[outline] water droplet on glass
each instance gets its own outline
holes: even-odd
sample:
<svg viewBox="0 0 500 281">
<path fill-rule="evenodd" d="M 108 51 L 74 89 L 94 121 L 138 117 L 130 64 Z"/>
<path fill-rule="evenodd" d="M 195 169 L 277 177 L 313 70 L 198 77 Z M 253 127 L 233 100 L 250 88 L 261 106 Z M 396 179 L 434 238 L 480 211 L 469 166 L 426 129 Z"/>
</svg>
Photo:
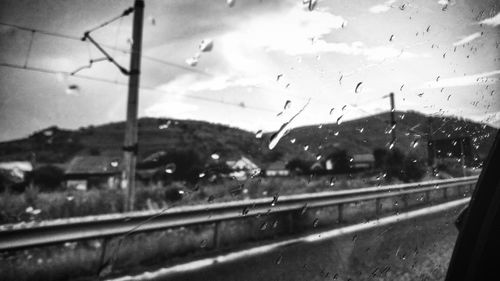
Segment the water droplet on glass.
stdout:
<svg viewBox="0 0 500 281">
<path fill-rule="evenodd" d="M 331 187 L 335 186 L 336 181 L 336 177 L 331 177 L 329 184 Z"/>
<path fill-rule="evenodd" d="M 313 222 L 313 227 L 316 228 L 317 227 L 319 223 L 319 219 L 317 217 Z"/>
<path fill-rule="evenodd" d="M 215 160 L 217 160 L 221 157 L 217 154 L 215 153 L 211 155 L 211 158 Z"/>
<path fill-rule="evenodd" d="M 278 265 L 282 262 L 282 256 L 281 255 L 276 259 L 275 263 Z"/>
<path fill-rule="evenodd" d="M 319 154 L 317 155 L 316 156 L 316 160 L 320 160 L 322 157 L 323 156 Z"/>
<path fill-rule="evenodd" d="M 296 141 L 295 137 L 294 139 L 293 137 L 290 141 L 291 143 L 295 143 Z"/>
<path fill-rule="evenodd" d="M 336 125 L 341 125 L 342 123 L 342 121 L 343 115 L 342 115 L 338 117 L 336 123 L 338 124 Z"/>
<path fill-rule="evenodd" d="M 242 215 L 247 215 L 249 211 L 249 209 L 250 208 L 246 207 L 242 210 Z"/>
<path fill-rule="evenodd" d="M 226 0 L 226 3 L 228 7 L 233 7 L 235 3 L 235 0 Z"/>
<path fill-rule="evenodd" d="M 213 41 L 210 39 L 203 39 L 200 44 L 199 46 L 199 50 L 202 52 L 210 52 L 213 48 Z"/>
<path fill-rule="evenodd" d="M 356 85 L 355 89 L 355 93 L 359 93 L 361 90 L 361 86 L 363 83 L 364 82 L 360 82 Z"/>
<path fill-rule="evenodd" d="M 198 56 L 194 56 L 192 57 L 185 60 L 187 61 L 185 61 L 189 66 L 194 67 L 198 64 L 199 58 Z"/>
<path fill-rule="evenodd" d="M 263 131 L 262 130 L 258 130 L 255 135 L 256 138 L 258 139 L 262 138 L 263 134 Z"/>
<path fill-rule="evenodd" d="M 263 231 L 267 229 L 267 222 L 263 222 L 260 226 L 260 230 Z"/>
<path fill-rule="evenodd" d="M 288 100 L 285 102 L 284 109 L 285 110 L 289 109 L 291 105 L 291 101 L 289 100 Z"/>
<path fill-rule="evenodd" d="M 207 243 L 208 244 L 206 239 L 203 239 L 200 243 L 200 247 L 203 248 L 207 247 Z"/>
<path fill-rule="evenodd" d="M 80 92 L 80 87 L 78 85 L 74 84 L 70 84 L 66 89 L 66 91 L 65 91 L 67 95 L 78 95 Z"/>
<path fill-rule="evenodd" d="M 165 172 L 168 174 L 171 174 L 175 172 L 176 168 L 176 164 L 174 163 L 171 163 L 167 164 L 165 168 Z"/>
<path fill-rule="evenodd" d="M 273 199 L 271 203 L 271 206 L 275 206 L 278 201 L 279 195 L 280 194 L 275 194 L 273 197 Z"/>
<path fill-rule="evenodd" d="M 305 152 L 306 151 L 309 149 L 309 145 L 305 145 L 303 148 Z"/>
<path fill-rule="evenodd" d="M 391 43 L 394 39 L 394 35 L 391 35 L 389 39 L 389 40 Z"/>
</svg>

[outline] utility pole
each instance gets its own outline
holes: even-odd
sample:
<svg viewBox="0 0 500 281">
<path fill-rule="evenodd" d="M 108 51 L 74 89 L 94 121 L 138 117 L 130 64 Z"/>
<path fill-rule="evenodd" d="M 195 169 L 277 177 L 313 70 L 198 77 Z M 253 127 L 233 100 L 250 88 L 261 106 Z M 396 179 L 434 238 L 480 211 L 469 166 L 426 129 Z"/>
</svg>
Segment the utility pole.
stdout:
<svg viewBox="0 0 500 281">
<path fill-rule="evenodd" d="M 428 166 L 430 167 L 434 167 L 435 161 L 435 148 L 433 140 L 433 136 L 432 121 L 431 117 L 428 117 L 427 121 L 428 123 L 428 141 L 427 145 L 428 155 Z"/>
<path fill-rule="evenodd" d="M 464 144 L 464 138 L 460 138 L 460 143 L 461 161 L 462 171 L 463 177 L 466 177 L 467 175 L 465 161 Z"/>
<path fill-rule="evenodd" d="M 394 94 L 392 91 L 389 95 L 390 99 L 391 109 L 390 115 L 391 113 L 391 130 L 392 138 L 391 143 L 392 147 L 394 147 L 396 142 L 396 128 L 395 111 L 395 107 Z"/>
<path fill-rule="evenodd" d="M 127 111 L 124 146 L 123 145 L 124 157 L 123 161 L 124 168 L 122 176 L 122 188 L 127 189 L 127 197 L 125 201 L 125 211 L 133 211 L 135 200 L 135 178 L 136 158 L 138 150 L 138 131 L 137 126 L 138 99 L 140 76 L 140 71 L 142 39 L 144 5 L 145 6 L 144 0 L 135 0 L 134 8 L 131 55 L 130 64 L 130 68 L 128 92 Z"/>
</svg>

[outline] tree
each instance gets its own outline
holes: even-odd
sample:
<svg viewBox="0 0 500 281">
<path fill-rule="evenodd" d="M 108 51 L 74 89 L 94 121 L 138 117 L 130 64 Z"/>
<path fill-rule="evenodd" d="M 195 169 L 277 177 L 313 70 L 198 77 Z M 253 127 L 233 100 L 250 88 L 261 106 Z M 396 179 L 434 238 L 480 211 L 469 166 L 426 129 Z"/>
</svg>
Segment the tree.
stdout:
<svg viewBox="0 0 500 281">
<path fill-rule="evenodd" d="M 285 165 L 286 169 L 291 170 L 289 171 L 295 172 L 299 174 L 305 174 L 309 173 L 310 166 L 311 162 L 310 164 L 309 162 L 299 158 L 293 158 Z"/>
<path fill-rule="evenodd" d="M 54 190 L 60 187 L 64 179 L 64 174 L 63 170 L 55 166 L 47 165 L 48 166 L 43 166 L 34 170 L 33 175 L 34 184 L 40 188 L 40 190 L 44 191 Z"/>
<path fill-rule="evenodd" d="M 333 172 L 336 173 L 345 173 L 349 172 L 350 168 L 350 157 L 347 152 L 347 151 L 342 149 L 334 152 L 329 155 L 326 159 L 328 160 L 328 159 L 332 161 L 333 165 Z"/>
<path fill-rule="evenodd" d="M 409 156 L 405 157 L 401 175 L 400 179 L 406 182 L 414 181 L 418 181 L 419 180 L 424 176 L 426 171 L 426 167 L 425 162 L 421 159 L 418 158 L 414 155 L 407 155 Z"/>
</svg>

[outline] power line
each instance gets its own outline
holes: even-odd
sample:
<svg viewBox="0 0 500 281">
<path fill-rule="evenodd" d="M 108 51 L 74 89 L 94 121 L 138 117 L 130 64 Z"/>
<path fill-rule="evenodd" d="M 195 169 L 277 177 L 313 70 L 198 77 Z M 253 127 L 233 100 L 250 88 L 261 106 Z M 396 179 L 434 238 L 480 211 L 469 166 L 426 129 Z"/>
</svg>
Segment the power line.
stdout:
<svg viewBox="0 0 500 281">
<path fill-rule="evenodd" d="M 42 34 L 44 35 L 66 39 L 75 41 L 82 42 L 82 38 L 80 37 L 65 34 L 43 30 L 41 29 L 27 27 L 8 23 L 0 22 L 0 25 L 6 26 L 29 32 Z M 191 68 L 183 65 L 153 57 L 149 56 L 142 55 L 141 58 L 154 62 L 184 70 L 208 76 L 215 76 L 202 70 Z M 111 50 L 118 51 L 129 54 L 132 51 L 105 44 L 100 43 L 100 45 L 106 48 Z"/>
<path fill-rule="evenodd" d="M 244 109 L 248 109 L 275 113 L 276 110 L 267 108 L 252 106 L 248 106 L 243 103 L 235 103 L 227 102 L 211 98 L 188 94 L 176 95 L 172 95 L 171 92 L 161 90 L 153 86 L 143 86 L 139 89 L 147 91 L 154 91 L 168 94 L 174 96 L 184 97 L 192 99 L 221 104 L 232 106 Z M 10 68 L 15 69 L 57 75 L 62 74 L 66 75 L 70 75 L 71 73 L 64 71 L 60 71 L 51 69 L 35 67 L 27 66 L 26 67 L 18 65 L 7 63 L 0 62 L 0 67 Z M 119 85 L 123 86 L 127 86 L 129 84 L 124 82 L 114 81 L 110 79 L 100 78 L 92 76 L 82 75 L 77 73 L 72 76 L 77 78 L 99 82 Z"/>
</svg>

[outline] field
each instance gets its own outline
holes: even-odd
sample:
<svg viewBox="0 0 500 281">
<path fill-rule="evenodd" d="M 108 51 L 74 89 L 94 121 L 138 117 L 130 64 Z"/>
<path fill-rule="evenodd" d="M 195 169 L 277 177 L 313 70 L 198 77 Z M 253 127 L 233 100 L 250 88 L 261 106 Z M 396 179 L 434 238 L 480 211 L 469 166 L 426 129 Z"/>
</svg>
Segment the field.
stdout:
<svg viewBox="0 0 500 281">
<path fill-rule="evenodd" d="M 182 205 L 189 205 L 247 199 L 251 198 L 270 197 L 291 194 L 307 193 L 320 191 L 348 189 L 380 184 L 387 184 L 391 182 L 380 180 L 368 180 L 366 176 L 359 175 L 351 178 L 344 176 L 328 176 L 272 178 L 252 178 L 245 181 L 238 181 L 225 178 L 217 183 L 202 183 L 195 185 L 188 185 L 175 182 L 167 186 L 138 186 L 136 198 L 136 210 L 157 210 Z M 24 193 L 20 194 L 3 192 L 0 196 L 0 224 L 35 221 L 104 214 L 119 213 L 123 211 L 125 194 L 123 190 L 116 190 L 93 189 L 86 191 L 64 190 L 49 192 L 41 192 L 36 188 L 28 188 Z"/>
</svg>

